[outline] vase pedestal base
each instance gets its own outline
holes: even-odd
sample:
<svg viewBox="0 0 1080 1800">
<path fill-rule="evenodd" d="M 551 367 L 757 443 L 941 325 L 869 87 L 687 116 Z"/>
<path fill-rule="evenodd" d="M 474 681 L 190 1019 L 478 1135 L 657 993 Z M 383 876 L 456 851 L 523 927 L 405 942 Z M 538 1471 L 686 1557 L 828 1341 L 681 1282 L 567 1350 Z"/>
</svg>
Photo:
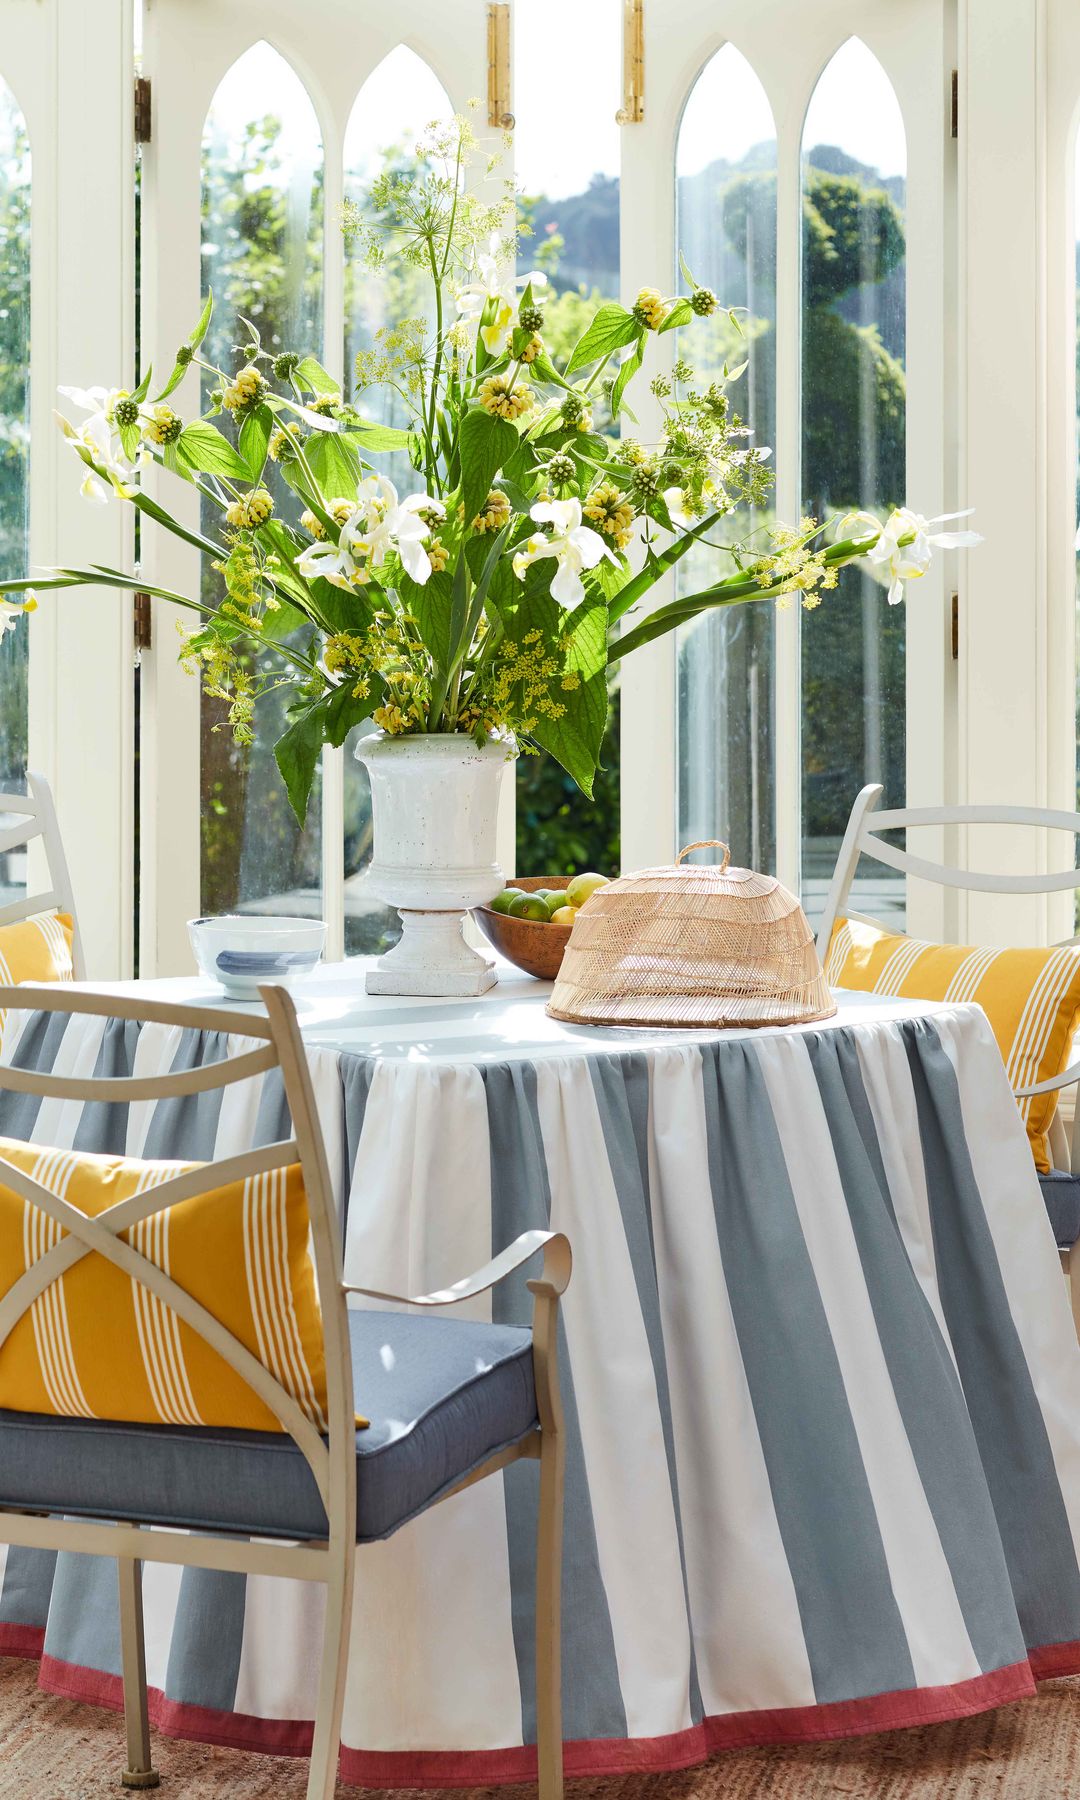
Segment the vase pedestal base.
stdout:
<svg viewBox="0 0 1080 1800">
<path fill-rule="evenodd" d="M 493 961 L 466 944 L 462 930 L 467 915 L 466 911 L 414 911 L 399 908 L 403 937 L 366 975 L 366 991 L 371 995 L 429 997 L 477 997 L 496 985 L 497 976 Z"/>
</svg>

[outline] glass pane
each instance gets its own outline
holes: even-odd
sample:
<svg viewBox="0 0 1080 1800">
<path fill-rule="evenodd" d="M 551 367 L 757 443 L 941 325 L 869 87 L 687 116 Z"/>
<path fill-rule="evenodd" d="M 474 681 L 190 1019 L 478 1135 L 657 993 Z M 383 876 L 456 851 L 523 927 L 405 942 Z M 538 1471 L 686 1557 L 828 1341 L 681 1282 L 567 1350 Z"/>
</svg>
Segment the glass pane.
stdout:
<svg viewBox="0 0 1080 1800">
<path fill-rule="evenodd" d="M 346 197 L 364 211 L 373 180 L 389 166 L 405 167 L 416 163 L 416 146 L 429 123 L 450 118 L 453 110 L 447 94 L 427 64 L 402 44 L 384 59 L 364 84 L 353 107 L 345 139 L 344 178 Z M 362 727 L 345 744 L 345 938 L 347 954 L 375 953 L 389 947 L 401 933 L 398 914 L 367 893 L 366 877 L 372 843 L 369 775 L 352 753 Z M 371 271 L 355 249 L 347 258 L 345 274 L 345 370 L 352 373 L 358 351 L 374 348 L 377 333 L 411 317 L 434 317 L 431 283 L 418 268 L 398 258 L 390 259 L 378 273 Z M 397 427 L 412 423 L 401 397 L 385 383 L 366 388 L 357 401 L 365 415 Z M 404 452 L 378 459 L 378 466 L 404 494 L 416 488 L 417 477 Z"/>
<path fill-rule="evenodd" d="M 839 50 L 820 78 L 807 114 L 802 141 L 802 487 L 805 511 L 818 519 L 859 506 L 882 515 L 905 494 L 905 132 L 896 96 L 878 61 L 854 38 Z M 883 782 L 885 806 L 903 805 L 905 785 L 905 608 L 887 606 L 883 586 L 853 566 L 819 608 L 802 614 L 802 893 L 808 916 L 817 923 L 852 801 L 865 782 Z M 873 864 L 873 873 L 855 882 L 853 905 L 903 927 L 904 878 Z"/>
<path fill-rule="evenodd" d="M 621 104 L 621 3 L 614 0 L 519 0 L 514 11 L 514 156 L 516 176 L 532 231 L 519 248 L 519 269 L 544 268 L 552 284 L 545 306 L 544 336 L 560 364 L 580 336 L 586 311 L 604 299 L 619 299 L 619 130 L 614 117 Z M 619 775 L 618 688 L 612 689 L 612 712 L 591 802 L 584 798 L 558 764 L 547 755 L 522 755 L 517 768 L 517 874 L 547 875 L 587 870 L 614 873 L 619 869 Z M 574 45 L 574 56 L 558 59 L 556 118 L 552 113 L 552 45 Z M 596 427 L 612 429 L 602 407 L 593 407 Z"/>
<path fill-rule="evenodd" d="M 731 389 L 732 404 L 762 446 L 774 443 L 775 421 L 776 145 L 773 116 L 762 85 L 743 56 L 728 44 L 709 61 L 693 88 L 682 117 L 676 159 L 676 243 L 696 281 L 714 290 L 724 307 L 744 308 L 742 339 L 722 313 L 695 322 L 679 333 L 679 352 L 696 368 L 702 386 L 723 367 L 749 358 L 746 373 Z M 771 606 L 750 605 L 703 616 L 677 634 L 678 724 L 678 832 L 681 843 L 718 837 L 728 842 L 735 863 L 770 872 L 774 868 L 773 667 L 774 614 Z M 703 547 L 690 551 L 677 567 L 677 592 L 691 593 L 731 572 L 732 561 L 724 552 Z M 769 520 L 742 513 L 724 526 L 739 540 Z"/>
<path fill-rule="evenodd" d="M 215 314 L 202 354 L 215 365 L 232 370 L 246 338 L 238 313 L 255 322 L 266 349 L 301 347 L 322 354 L 323 158 L 317 119 L 301 82 L 283 58 L 265 43 L 258 43 L 234 64 L 217 89 L 204 129 L 202 159 L 202 283 L 215 291 Z M 285 708 L 293 690 L 284 686 L 259 700 L 254 744 L 238 746 L 229 729 L 226 705 L 203 691 L 201 711 L 202 860 L 201 903 L 204 912 L 233 910 L 319 915 L 322 911 L 319 784 L 314 786 L 305 830 L 298 828 L 274 762 L 272 745 L 285 727 Z M 274 467 L 268 464 L 268 480 L 279 514 L 294 520 L 301 509 Z M 203 527 L 217 537 L 221 520 L 205 505 Z M 204 591 L 215 591 L 219 578 L 204 558 Z M 204 407 L 215 379 L 204 375 Z"/>
<path fill-rule="evenodd" d="M 0 82 L 0 265 L 4 274 L 0 290 L 0 575 L 6 578 L 22 574 L 29 562 L 28 531 L 30 265 L 30 204 L 31 162 L 25 122 L 9 91 Z M 28 624 L 24 618 L 0 640 L 0 788 L 23 788 L 27 761 L 27 684 Z M 0 905 L 26 887 L 26 851 L 0 856 Z"/>
<path fill-rule="evenodd" d="M 1076 515 L 1078 523 L 1076 542 L 1077 559 L 1076 572 L 1076 603 L 1078 656 L 1080 656 L 1080 131 L 1077 132 L 1075 154 L 1075 188 L 1074 195 L 1076 248 L 1075 253 L 1076 285 L 1075 293 L 1076 333 L 1076 367 L 1077 371 L 1076 392 L 1077 417 L 1076 426 Z M 1078 664 L 1077 683 L 1077 804 L 1080 808 L 1080 664 Z M 1077 907 L 1075 929 L 1080 930 L 1080 891 L 1075 899 Z M 1078 841 L 1078 857 L 1080 857 L 1080 841 Z"/>
</svg>

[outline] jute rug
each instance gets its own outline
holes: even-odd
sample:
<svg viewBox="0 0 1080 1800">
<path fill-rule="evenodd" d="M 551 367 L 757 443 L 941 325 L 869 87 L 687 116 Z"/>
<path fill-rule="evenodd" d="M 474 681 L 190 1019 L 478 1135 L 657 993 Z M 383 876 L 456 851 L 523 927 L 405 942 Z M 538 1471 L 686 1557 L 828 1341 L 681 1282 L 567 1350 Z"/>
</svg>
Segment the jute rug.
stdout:
<svg viewBox="0 0 1080 1800">
<path fill-rule="evenodd" d="M 871 1800 L 1080 1800 L 1080 1678 L 1047 1683 L 1034 1698 L 967 1720 L 834 1744 L 723 1755 L 701 1768 L 673 1775 L 574 1781 L 568 1785 L 568 1800 L 831 1800 L 840 1795 Z M 40 1693 L 33 1662 L 0 1658 L 0 1800 L 119 1800 L 123 1724 L 117 1715 Z M 155 1758 L 162 1777 L 161 1800 L 303 1800 L 307 1764 L 155 1738 Z M 522 1787 L 457 1792 L 453 1800 L 535 1800 L 535 1789 Z M 339 1788 L 339 1800 L 349 1800 L 361 1790 Z"/>
</svg>

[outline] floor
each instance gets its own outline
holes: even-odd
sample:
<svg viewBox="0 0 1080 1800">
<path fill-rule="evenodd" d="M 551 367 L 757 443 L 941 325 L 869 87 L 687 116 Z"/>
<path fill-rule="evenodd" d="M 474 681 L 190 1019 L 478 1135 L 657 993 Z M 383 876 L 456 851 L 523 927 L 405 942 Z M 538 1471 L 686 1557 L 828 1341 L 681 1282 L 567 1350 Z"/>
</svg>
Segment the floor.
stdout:
<svg viewBox="0 0 1080 1800">
<path fill-rule="evenodd" d="M 724 1755 L 705 1767 L 665 1776 L 637 1776 L 569 1783 L 567 1800 L 818 1800 L 840 1795 L 876 1800 L 1080 1800 L 1080 1678 L 1047 1683 L 1036 1697 L 968 1720 L 834 1744 Z M 43 1694 L 36 1686 L 36 1664 L 0 1658 L 0 1800 L 95 1800 L 118 1795 L 123 1729 L 116 1715 Z M 164 1800 L 303 1800 L 307 1764 L 156 1738 L 155 1752 Z M 534 1789 L 523 1787 L 460 1792 L 454 1800 L 534 1800 Z M 339 1788 L 339 1800 L 357 1795 L 360 1790 Z"/>
</svg>

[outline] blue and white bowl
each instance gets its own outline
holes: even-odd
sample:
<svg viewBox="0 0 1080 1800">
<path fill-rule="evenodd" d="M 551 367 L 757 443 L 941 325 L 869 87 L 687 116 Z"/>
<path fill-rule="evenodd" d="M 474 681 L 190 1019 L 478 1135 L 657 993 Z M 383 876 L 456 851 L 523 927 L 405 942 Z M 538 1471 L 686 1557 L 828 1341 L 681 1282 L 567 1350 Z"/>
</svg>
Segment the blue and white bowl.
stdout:
<svg viewBox="0 0 1080 1800">
<path fill-rule="evenodd" d="M 293 917 L 227 915 L 189 920 L 188 931 L 199 972 L 219 984 L 230 997 L 247 1000 L 258 999 L 258 985 L 269 982 L 284 986 L 314 969 L 323 954 L 327 928 L 324 921 Z"/>
</svg>

